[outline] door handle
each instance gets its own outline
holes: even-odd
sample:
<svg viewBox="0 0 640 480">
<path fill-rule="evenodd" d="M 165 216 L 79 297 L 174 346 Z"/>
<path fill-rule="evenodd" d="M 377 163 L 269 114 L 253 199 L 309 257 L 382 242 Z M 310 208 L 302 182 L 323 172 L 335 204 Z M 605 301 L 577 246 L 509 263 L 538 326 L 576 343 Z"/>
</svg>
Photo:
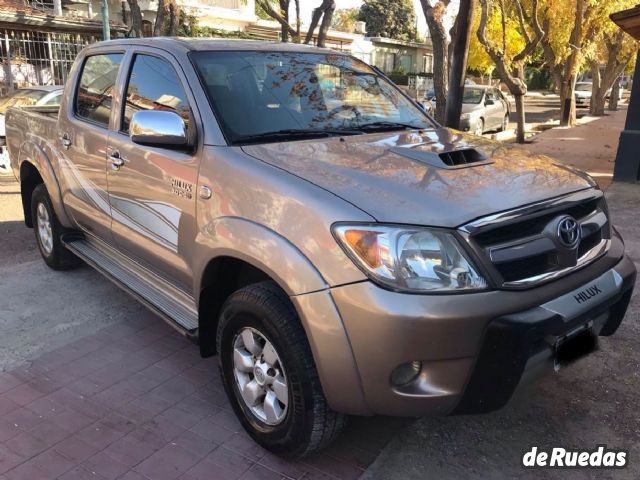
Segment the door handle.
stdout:
<svg viewBox="0 0 640 480">
<path fill-rule="evenodd" d="M 115 151 L 112 151 L 108 158 L 111 162 L 112 170 L 118 171 L 125 163 L 124 159 L 123 159 L 120 154 L 117 150 L 113 150 Z"/>
<path fill-rule="evenodd" d="M 66 149 L 67 149 L 72 145 L 72 141 L 68 133 L 64 133 L 60 139 L 62 146 Z"/>
</svg>

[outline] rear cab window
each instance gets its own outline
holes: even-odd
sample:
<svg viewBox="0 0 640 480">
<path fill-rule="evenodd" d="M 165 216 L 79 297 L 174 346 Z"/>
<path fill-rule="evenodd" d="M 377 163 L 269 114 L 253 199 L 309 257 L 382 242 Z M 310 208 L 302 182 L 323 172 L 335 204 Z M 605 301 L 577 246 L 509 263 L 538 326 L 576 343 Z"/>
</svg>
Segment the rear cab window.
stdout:
<svg viewBox="0 0 640 480">
<path fill-rule="evenodd" d="M 93 55 L 86 58 L 83 67 L 77 87 L 74 108 L 77 117 L 107 128 L 113 106 L 113 99 L 115 92 L 115 86 L 120 66 L 124 55 L 120 53 L 110 53 Z"/>
</svg>

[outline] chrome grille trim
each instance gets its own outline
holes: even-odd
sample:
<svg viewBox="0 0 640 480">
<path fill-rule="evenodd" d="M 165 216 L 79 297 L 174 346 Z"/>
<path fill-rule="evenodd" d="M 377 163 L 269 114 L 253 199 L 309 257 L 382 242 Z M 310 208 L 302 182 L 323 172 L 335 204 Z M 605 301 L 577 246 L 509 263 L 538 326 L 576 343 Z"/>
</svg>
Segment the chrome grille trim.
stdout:
<svg viewBox="0 0 640 480">
<path fill-rule="evenodd" d="M 458 228 L 460 235 L 473 250 L 496 284 L 504 289 L 525 289 L 560 278 L 591 263 L 609 250 L 611 244 L 610 235 L 611 230 L 602 191 L 594 189 L 589 189 L 477 219 Z M 583 241 L 574 250 L 566 250 L 557 246 L 557 238 L 550 236 L 548 227 L 560 216 L 574 211 L 581 229 Z M 523 233 L 519 237 L 519 228 Z"/>
</svg>

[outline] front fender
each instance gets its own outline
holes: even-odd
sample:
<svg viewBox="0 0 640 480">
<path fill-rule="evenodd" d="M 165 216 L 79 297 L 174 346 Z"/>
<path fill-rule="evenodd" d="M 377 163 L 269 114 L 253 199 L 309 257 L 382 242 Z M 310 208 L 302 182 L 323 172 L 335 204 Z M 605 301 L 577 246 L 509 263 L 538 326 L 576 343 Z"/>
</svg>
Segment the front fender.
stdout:
<svg viewBox="0 0 640 480">
<path fill-rule="evenodd" d="M 354 414 L 368 414 L 369 410 L 365 402 L 354 357 L 342 319 L 333 301 L 327 282 L 304 254 L 286 239 L 270 229 L 251 221 L 235 217 L 225 217 L 214 220 L 203 228 L 196 238 L 197 251 L 194 258 L 196 284 L 194 291 L 200 292 L 204 270 L 211 260 L 222 256 L 238 258 L 265 272 L 289 295 L 306 332 L 323 389 L 330 406 L 340 412 Z"/>
<path fill-rule="evenodd" d="M 236 217 L 223 217 L 214 220 L 205 226 L 196 237 L 196 251 L 194 257 L 194 292 L 200 292 L 204 270 L 211 260 L 225 256 L 237 258 L 250 264 L 266 273 L 290 296 L 327 289 L 328 285 L 324 278 L 302 252 L 285 238 L 268 228 L 248 220 Z"/>
</svg>

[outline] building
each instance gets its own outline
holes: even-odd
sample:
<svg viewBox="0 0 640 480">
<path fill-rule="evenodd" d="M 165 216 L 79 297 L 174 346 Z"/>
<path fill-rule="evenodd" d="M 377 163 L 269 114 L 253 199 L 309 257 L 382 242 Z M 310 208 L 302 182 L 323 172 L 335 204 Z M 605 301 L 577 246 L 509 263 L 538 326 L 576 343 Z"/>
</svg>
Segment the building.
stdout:
<svg viewBox="0 0 640 480">
<path fill-rule="evenodd" d="M 621 134 L 614 171 L 614 180 L 635 182 L 640 181 L 640 130 L 640 53 L 639 51 L 634 77 L 632 84 L 631 97 L 628 108 L 625 129 Z M 640 41 L 640 4 L 632 9 L 612 14 L 611 19 L 621 28 L 636 39 Z"/>
</svg>

